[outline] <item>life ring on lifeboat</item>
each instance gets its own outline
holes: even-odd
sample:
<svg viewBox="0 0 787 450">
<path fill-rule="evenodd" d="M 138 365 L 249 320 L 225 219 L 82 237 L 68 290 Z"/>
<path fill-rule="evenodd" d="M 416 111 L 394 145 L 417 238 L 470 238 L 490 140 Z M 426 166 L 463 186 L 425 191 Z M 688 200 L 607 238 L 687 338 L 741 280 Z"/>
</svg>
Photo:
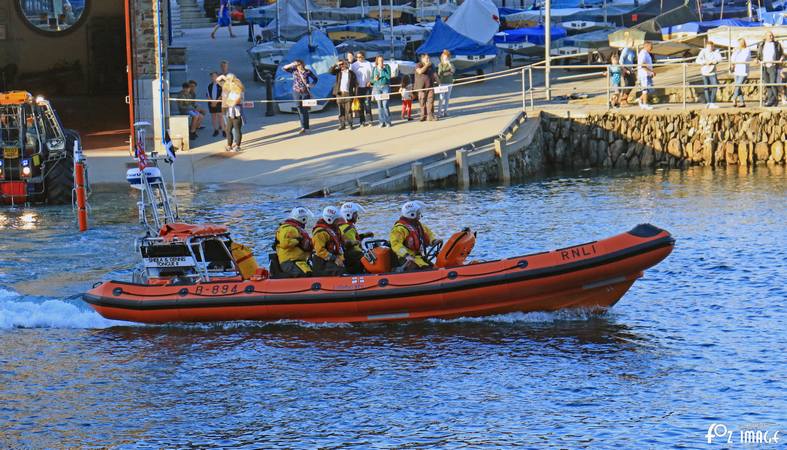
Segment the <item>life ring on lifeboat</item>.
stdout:
<svg viewBox="0 0 787 450">
<path fill-rule="evenodd" d="M 476 233 L 469 228 L 466 228 L 461 231 L 452 235 L 449 239 L 443 246 L 436 259 L 435 266 L 439 268 L 453 267 L 463 265 L 469 255 L 474 247 L 476 240 Z"/>
</svg>

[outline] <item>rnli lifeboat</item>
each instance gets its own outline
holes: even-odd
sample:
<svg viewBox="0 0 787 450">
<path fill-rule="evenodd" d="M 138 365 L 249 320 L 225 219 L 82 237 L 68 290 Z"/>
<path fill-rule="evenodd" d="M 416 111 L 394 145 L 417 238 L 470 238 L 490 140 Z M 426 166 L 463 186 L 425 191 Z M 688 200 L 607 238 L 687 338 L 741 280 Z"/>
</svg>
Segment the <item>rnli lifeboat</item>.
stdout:
<svg viewBox="0 0 787 450">
<path fill-rule="evenodd" d="M 155 237 L 146 238 L 141 247 L 144 263 L 130 282 L 110 281 L 99 284 L 82 296 L 102 316 L 111 319 L 147 323 L 230 321 L 243 320 L 266 321 L 293 320 L 311 322 L 378 322 L 494 315 L 515 312 L 551 311 L 569 308 L 601 310 L 614 306 L 644 271 L 668 257 L 675 242 L 668 232 L 649 224 L 639 225 L 627 232 L 605 239 L 545 252 L 492 261 L 477 262 L 465 261 L 476 239 L 468 229 L 458 233 L 440 249 L 433 249 L 435 268 L 426 271 L 404 273 L 386 272 L 392 266 L 381 259 L 387 257 L 383 247 L 378 245 L 368 249 L 364 265 L 374 271 L 384 272 L 351 276 L 278 279 L 256 265 L 248 249 L 233 242 L 225 228 L 167 223 Z"/>
</svg>

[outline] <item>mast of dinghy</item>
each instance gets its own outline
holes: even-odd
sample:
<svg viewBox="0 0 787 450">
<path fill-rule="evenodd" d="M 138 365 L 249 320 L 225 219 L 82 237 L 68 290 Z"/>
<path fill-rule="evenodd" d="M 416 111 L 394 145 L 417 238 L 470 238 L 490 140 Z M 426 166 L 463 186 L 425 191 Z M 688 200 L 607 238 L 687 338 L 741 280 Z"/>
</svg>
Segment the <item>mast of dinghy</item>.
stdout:
<svg viewBox="0 0 787 450">
<path fill-rule="evenodd" d="M 378 32 L 382 34 L 382 23 L 383 17 L 382 0 L 378 0 Z"/>
<path fill-rule="evenodd" d="M 280 9 L 280 5 L 281 1 L 277 0 L 276 3 L 276 34 L 277 40 L 281 41 L 281 22 Z"/>
</svg>

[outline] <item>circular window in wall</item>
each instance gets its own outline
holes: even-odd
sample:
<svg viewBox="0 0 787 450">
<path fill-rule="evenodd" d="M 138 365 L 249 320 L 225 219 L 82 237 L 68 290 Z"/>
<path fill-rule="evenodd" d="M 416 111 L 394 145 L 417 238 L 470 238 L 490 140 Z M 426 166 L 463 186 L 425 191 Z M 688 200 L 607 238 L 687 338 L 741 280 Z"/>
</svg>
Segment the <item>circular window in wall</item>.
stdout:
<svg viewBox="0 0 787 450">
<path fill-rule="evenodd" d="M 15 0 L 18 11 L 27 25 L 36 31 L 47 34 L 51 34 L 66 33 L 76 28 L 87 16 L 88 0 Z"/>
</svg>

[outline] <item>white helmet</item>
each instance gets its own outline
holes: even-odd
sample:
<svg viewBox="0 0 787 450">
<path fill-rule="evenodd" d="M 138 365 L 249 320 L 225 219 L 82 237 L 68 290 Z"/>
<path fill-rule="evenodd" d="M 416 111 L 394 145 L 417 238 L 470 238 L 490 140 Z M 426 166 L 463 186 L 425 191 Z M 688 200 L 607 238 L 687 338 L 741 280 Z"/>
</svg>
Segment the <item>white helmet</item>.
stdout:
<svg viewBox="0 0 787 450">
<path fill-rule="evenodd" d="M 360 213 L 365 212 L 365 209 L 360 205 L 356 203 L 351 202 L 347 202 L 342 205 L 340 210 L 343 217 L 348 221 L 352 220 L 354 215 Z"/>
<path fill-rule="evenodd" d="M 402 206 L 401 213 L 403 217 L 411 219 L 420 219 L 422 210 L 426 207 L 425 203 L 421 201 L 409 201 Z"/>
<path fill-rule="evenodd" d="M 314 215 L 309 209 L 304 207 L 298 206 L 293 209 L 290 214 L 289 218 L 301 223 L 305 225 L 310 217 L 314 217 Z"/>
<path fill-rule="evenodd" d="M 322 213 L 322 218 L 327 224 L 331 225 L 335 223 L 341 216 L 340 215 L 339 209 L 333 206 L 325 207 Z"/>
</svg>

